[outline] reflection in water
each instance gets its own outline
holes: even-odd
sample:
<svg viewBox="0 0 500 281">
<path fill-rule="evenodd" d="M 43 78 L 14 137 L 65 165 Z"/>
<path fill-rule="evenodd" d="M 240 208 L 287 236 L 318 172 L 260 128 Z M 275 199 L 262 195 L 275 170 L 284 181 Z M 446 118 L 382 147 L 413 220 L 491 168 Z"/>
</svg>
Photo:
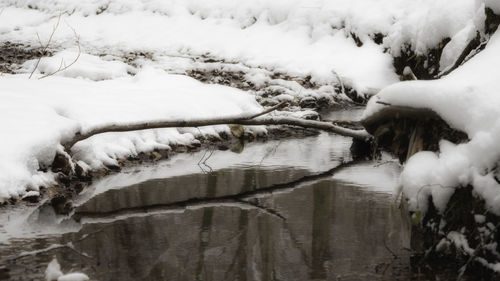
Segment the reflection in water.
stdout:
<svg viewBox="0 0 500 281">
<path fill-rule="evenodd" d="M 360 107 L 341 109 L 333 111 L 329 111 L 321 115 L 322 119 L 325 120 L 348 121 L 360 121 L 362 116 L 365 109 L 365 107 L 361 106 Z"/>
<path fill-rule="evenodd" d="M 400 217 L 401 211 L 393 206 L 391 193 L 377 192 L 356 184 L 356 178 L 363 174 L 345 172 L 341 180 L 331 176 L 300 183 L 296 187 L 262 195 L 206 204 L 178 206 L 160 211 L 165 204 L 199 198 L 230 196 L 296 180 L 312 173 L 308 168 L 302 168 L 253 165 L 232 165 L 209 174 L 193 173 L 135 183 L 129 186 L 96 193 L 83 201 L 76 211 L 74 218 L 79 219 L 80 229 L 74 232 L 31 239 L 12 240 L 10 245 L 0 246 L 1 258 L 24 251 L 44 248 L 55 243 L 63 244 L 71 242 L 75 250 L 64 248 L 8 262 L 11 280 L 26 280 L 26 276 L 41 278 L 43 269 L 55 253 L 65 270 L 74 269 L 85 271 L 93 280 L 333 280 L 407 280 L 409 260 L 405 249 L 409 243 L 409 234 L 405 218 Z M 342 169 L 352 172 L 356 165 Z M 364 170 L 372 164 L 362 163 Z M 338 159 L 332 159 L 332 163 L 339 163 Z"/>
</svg>

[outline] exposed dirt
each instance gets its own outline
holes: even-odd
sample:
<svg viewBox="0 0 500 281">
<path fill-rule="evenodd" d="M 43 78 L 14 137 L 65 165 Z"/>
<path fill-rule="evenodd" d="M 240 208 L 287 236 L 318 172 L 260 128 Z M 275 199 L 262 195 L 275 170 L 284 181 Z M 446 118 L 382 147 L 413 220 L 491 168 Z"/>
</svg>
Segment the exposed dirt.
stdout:
<svg viewBox="0 0 500 281">
<path fill-rule="evenodd" d="M 8 41 L 0 43 L 0 73 L 14 73 L 24 62 L 28 60 L 37 59 L 44 56 L 50 56 L 52 53 L 48 51 L 43 52 L 41 48 L 37 47 L 33 47 L 29 45 L 25 45 L 18 43 L 12 43 Z"/>
</svg>

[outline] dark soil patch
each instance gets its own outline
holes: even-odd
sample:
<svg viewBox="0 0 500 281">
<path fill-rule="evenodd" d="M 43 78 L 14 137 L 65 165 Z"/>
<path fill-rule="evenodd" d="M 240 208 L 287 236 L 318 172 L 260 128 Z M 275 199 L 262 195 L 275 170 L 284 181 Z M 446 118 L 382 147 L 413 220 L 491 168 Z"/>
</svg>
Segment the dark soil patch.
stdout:
<svg viewBox="0 0 500 281">
<path fill-rule="evenodd" d="M 6 41 L 7 42 L 0 43 L 0 72 L 5 73 L 14 73 L 19 67 L 23 63 L 28 60 L 37 59 L 44 56 L 49 56 L 53 54 L 49 51 L 43 52 L 41 48 L 23 44 Z"/>
</svg>

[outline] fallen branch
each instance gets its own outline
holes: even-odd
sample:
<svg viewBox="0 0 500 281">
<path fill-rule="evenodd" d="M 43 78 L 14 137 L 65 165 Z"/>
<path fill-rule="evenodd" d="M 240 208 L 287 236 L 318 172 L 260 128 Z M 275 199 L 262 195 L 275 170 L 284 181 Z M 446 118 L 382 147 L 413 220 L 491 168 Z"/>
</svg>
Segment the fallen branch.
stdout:
<svg viewBox="0 0 500 281">
<path fill-rule="evenodd" d="M 371 139 L 372 137 L 369 133 L 364 130 L 355 130 L 346 128 L 339 126 L 334 125 L 328 122 L 317 121 L 313 120 L 307 120 L 298 118 L 290 117 L 272 117 L 268 118 L 263 118 L 247 120 L 242 120 L 235 124 L 246 125 L 283 125 L 296 126 L 306 128 L 316 129 L 325 131 L 348 137 L 365 141 Z"/>
<path fill-rule="evenodd" d="M 322 130 L 357 139 L 364 140 L 369 140 L 372 136 L 364 130 L 353 130 L 334 125 L 330 123 L 318 121 L 301 119 L 292 117 L 268 117 L 266 118 L 260 117 L 283 106 L 286 103 L 281 103 L 268 109 L 256 114 L 247 114 L 232 116 L 221 117 L 210 119 L 173 120 L 161 121 L 140 122 L 129 124 L 110 124 L 95 128 L 85 133 L 78 133 L 70 140 L 62 144 L 66 151 L 70 152 L 72 146 L 78 142 L 99 134 L 111 132 L 124 132 L 151 129 L 179 127 L 196 127 L 218 125 L 228 124 L 249 125 L 285 125 Z"/>
</svg>

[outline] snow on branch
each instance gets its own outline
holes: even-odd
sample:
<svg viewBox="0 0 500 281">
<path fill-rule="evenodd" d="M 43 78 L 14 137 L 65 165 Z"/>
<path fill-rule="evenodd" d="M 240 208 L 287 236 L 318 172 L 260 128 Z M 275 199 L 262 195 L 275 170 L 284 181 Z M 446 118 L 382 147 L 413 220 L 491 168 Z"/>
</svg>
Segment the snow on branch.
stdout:
<svg viewBox="0 0 500 281">
<path fill-rule="evenodd" d="M 62 144 L 68 153 L 72 146 L 78 142 L 99 134 L 111 132 L 122 132 L 161 128 L 184 127 L 196 127 L 218 125 L 228 124 L 249 125 L 285 125 L 322 130 L 366 141 L 373 137 L 364 130 L 354 130 L 334 125 L 329 122 L 316 121 L 290 117 L 260 117 L 285 105 L 286 101 L 256 114 L 243 114 L 235 116 L 228 116 L 209 119 L 173 120 L 164 120 L 123 124 L 115 124 L 105 125 L 93 129 L 85 133 L 78 133 L 70 140 Z"/>
</svg>

